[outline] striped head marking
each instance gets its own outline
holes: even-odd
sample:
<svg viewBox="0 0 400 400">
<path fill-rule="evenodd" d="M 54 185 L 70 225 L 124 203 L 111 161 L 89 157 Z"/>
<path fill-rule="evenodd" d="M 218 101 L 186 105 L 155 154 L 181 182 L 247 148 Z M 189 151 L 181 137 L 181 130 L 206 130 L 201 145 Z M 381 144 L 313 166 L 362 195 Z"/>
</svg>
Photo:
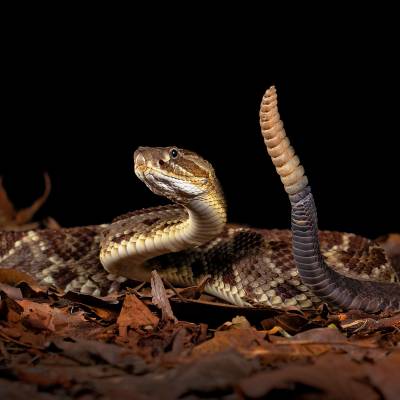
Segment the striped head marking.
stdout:
<svg viewBox="0 0 400 400">
<path fill-rule="evenodd" d="M 155 194 L 164 196 L 173 201 L 184 204 L 198 197 L 214 191 L 220 192 L 219 184 L 213 168 L 211 164 L 195 153 L 190 151 L 171 146 L 172 147 L 140 147 L 134 152 L 135 173 Z"/>
</svg>

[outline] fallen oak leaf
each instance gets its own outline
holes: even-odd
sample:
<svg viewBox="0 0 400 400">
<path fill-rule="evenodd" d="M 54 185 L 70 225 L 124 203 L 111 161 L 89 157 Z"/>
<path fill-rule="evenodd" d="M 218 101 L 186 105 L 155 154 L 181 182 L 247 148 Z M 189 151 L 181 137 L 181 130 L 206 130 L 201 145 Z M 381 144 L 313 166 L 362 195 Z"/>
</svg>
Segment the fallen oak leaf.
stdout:
<svg viewBox="0 0 400 400">
<path fill-rule="evenodd" d="M 67 317 L 63 314 L 60 315 L 57 311 L 59 309 L 53 309 L 49 304 L 45 303 L 39 303 L 28 300 L 21 300 L 17 302 L 24 309 L 23 313 L 24 321 L 26 325 L 36 329 L 43 330 L 48 330 L 54 332 L 56 331 L 56 327 L 63 326 L 63 327 L 68 324 Z"/>
<path fill-rule="evenodd" d="M 22 315 L 22 322 L 24 326 L 36 330 L 47 331 L 58 336 L 87 336 L 89 331 L 94 334 L 98 332 L 93 328 L 99 326 L 94 324 L 86 319 L 84 311 L 80 310 L 74 312 L 70 312 L 70 307 L 64 307 L 60 308 L 52 306 L 48 303 L 41 303 L 25 299 L 17 302 L 18 304 L 24 308 Z"/>
<path fill-rule="evenodd" d="M 157 326 L 159 321 L 158 317 L 153 314 L 144 303 L 140 300 L 133 294 L 127 294 L 125 297 L 120 314 L 117 320 L 117 324 L 119 329 L 119 337 L 127 337 L 130 329 L 136 330 L 140 330 L 146 327 L 150 326 L 153 328 Z"/>
</svg>

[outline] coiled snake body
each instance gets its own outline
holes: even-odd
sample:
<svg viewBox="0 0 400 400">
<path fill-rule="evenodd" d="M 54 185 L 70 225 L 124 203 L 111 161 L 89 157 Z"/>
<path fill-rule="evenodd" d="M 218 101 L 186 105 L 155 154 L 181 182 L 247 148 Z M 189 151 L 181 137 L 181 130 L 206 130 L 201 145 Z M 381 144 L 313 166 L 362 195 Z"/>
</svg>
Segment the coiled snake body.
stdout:
<svg viewBox="0 0 400 400">
<path fill-rule="evenodd" d="M 292 231 L 262 230 L 226 224 L 226 207 L 222 191 L 211 165 L 195 153 L 173 147 L 163 148 L 139 148 L 134 155 L 136 175 L 155 193 L 166 197 L 174 203 L 168 206 L 139 210 L 117 218 L 110 225 L 94 226 L 54 230 L 50 229 L 0 233 L 0 268 L 13 268 L 30 274 L 41 283 L 55 286 L 64 290 L 71 290 L 99 296 L 118 291 L 121 284 L 128 279 L 149 281 L 151 270 L 155 269 L 173 284 L 181 286 L 195 285 L 208 276 L 205 291 L 238 305 L 264 304 L 269 306 L 280 307 L 295 305 L 304 308 L 314 307 L 323 300 L 335 306 L 375 311 L 400 308 L 400 292 L 397 283 L 387 283 L 395 280 L 395 275 L 381 247 L 372 241 L 355 235 L 336 232 L 318 232 L 315 207 L 304 170 L 287 138 L 278 114 L 275 88 L 271 87 L 265 94 L 261 105 L 260 120 L 262 133 L 269 153 L 290 199 L 292 207 Z"/>
</svg>

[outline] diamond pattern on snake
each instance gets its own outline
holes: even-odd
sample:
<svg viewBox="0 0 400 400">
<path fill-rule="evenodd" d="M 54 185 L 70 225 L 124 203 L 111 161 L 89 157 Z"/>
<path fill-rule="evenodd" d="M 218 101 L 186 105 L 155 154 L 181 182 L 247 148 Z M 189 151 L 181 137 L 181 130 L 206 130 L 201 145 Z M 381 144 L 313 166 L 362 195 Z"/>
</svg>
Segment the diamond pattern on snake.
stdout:
<svg viewBox="0 0 400 400">
<path fill-rule="evenodd" d="M 126 280 L 149 281 L 152 269 L 176 286 L 196 285 L 208 276 L 204 291 L 229 302 L 241 306 L 262 305 L 279 308 L 293 306 L 307 309 L 316 307 L 323 301 L 341 308 L 358 308 L 370 311 L 399 308 L 399 302 L 392 299 L 398 287 L 396 275 L 381 247 L 374 241 L 349 233 L 317 231 L 315 204 L 310 200 L 311 190 L 299 160 L 285 133 L 277 108 L 276 88 L 272 87 L 264 95 L 260 112 L 261 131 L 269 154 L 287 192 L 292 206 L 292 230 L 262 230 L 227 223 L 227 209 L 222 189 L 211 164 L 195 152 L 174 147 L 139 147 L 134 154 L 135 174 L 153 193 L 171 200 L 170 205 L 138 210 L 119 217 L 108 225 L 78 227 L 74 228 L 0 232 L 0 268 L 11 268 L 29 274 L 41 284 L 50 285 L 66 291 L 76 291 L 97 296 L 118 292 Z M 390 288 L 390 299 L 378 297 L 387 289 L 375 289 L 369 294 L 380 298 L 367 298 L 371 288 Z"/>
</svg>

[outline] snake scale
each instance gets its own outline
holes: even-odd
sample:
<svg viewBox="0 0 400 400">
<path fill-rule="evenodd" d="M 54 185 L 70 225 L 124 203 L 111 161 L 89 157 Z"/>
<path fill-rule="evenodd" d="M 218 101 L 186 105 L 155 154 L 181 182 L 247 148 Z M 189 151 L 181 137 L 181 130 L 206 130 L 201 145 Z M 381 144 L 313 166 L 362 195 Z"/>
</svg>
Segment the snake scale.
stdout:
<svg viewBox="0 0 400 400">
<path fill-rule="evenodd" d="M 172 201 L 171 205 L 140 210 L 118 217 L 110 225 L 88 226 L 74 228 L 0 232 L 0 268 L 12 268 L 30 275 L 41 284 L 51 285 L 66 291 L 76 291 L 97 296 L 118 292 L 127 280 L 149 281 L 152 269 L 157 269 L 160 275 L 176 286 L 196 285 L 208 278 L 204 288 L 206 292 L 240 306 L 263 305 L 277 307 L 297 306 L 301 308 L 314 308 L 324 301 L 333 306 L 345 309 L 355 308 L 370 312 L 400 309 L 400 292 L 395 273 L 382 248 L 374 241 L 349 233 L 318 231 L 316 209 L 304 170 L 287 137 L 278 112 L 276 91 L 273 86 L 266 91 L 261 103 L 260 116 L 261 131 L 269 154 L 291 202 L 292 230 L 264 230 L 228 224 L 226 220 L 226 206 L 222 190 L 211 164 L 195 153 L 174 147 L 156 148 L 141 147 L 134 153 L 135 173 L 151 191 Z"/>
</svg>

